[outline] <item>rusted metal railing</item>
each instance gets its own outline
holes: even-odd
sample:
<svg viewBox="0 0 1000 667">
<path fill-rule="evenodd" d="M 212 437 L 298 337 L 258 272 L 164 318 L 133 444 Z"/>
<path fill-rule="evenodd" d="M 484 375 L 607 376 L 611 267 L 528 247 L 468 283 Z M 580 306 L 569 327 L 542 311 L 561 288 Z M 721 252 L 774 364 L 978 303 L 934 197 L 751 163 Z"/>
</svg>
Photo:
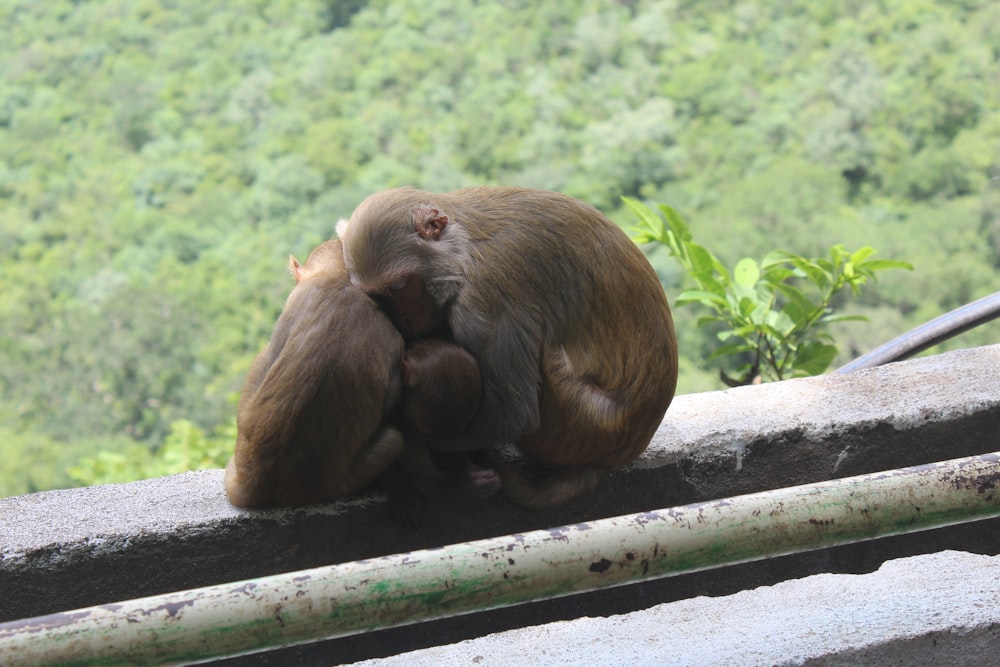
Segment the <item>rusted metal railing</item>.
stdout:
<svg viewBox="0 0 1000 667">
<path fill-rule="evenodd" d="M 521 603 L 781 555 L 1000 516 L 1000 451 L 990 454 L 578 524 L 178 592 L 0 624 L 0 665 L 107 665 L 180 663 L 262 650 Z"/>
</svg>

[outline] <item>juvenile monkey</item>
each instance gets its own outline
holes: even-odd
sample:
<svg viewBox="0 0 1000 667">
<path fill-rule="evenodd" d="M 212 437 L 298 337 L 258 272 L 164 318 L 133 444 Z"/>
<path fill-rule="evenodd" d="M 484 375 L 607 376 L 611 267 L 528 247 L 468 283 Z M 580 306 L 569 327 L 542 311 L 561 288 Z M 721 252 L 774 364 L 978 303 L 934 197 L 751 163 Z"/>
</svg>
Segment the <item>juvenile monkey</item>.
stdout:
<svg viewBox="0 0 1000 667">
<path fill-rule="evenodd" d="M 427 453 L 427 445 L 435 439 L 454 437 L 464 432 L 476 415 L 481 403 L 481 378 L 478 363 L 468 351 L 454 343 L 432 338 L 417 341 L 408 346 L 402 364 L 402 397 L 400 415 L 403 421 L 402 429 L 406 438 L 406 448 L 402 461 L 411 479 L 424 496 L 430 496 L 445 479 L 441 466 L 456 474 L 460 487 L 466 495 L 482 498 L 494 494 L 500 487 L 502 481 L 493 469 L 478 466 L 464 453 L 438 456 L 435 463 Z"/>
<path fill-rule="evenodd" d="M 250 367 L 238 408 L 236 450 L 225 471 L 225 489 L 232 504 L 242 507 L 274 505 L 297 506 L 333 500 L 359 491 L 386 469 L 403 452 L 404 440 L 398 429 L 382 426 L 388 411 L 397 401 L 401 390 L 399 365 L 404 353 L 403 339 L 374 301 L 350 283 L 338 239 L 319 245 L 302 266 L 292 257 L 289 264 L 297 283 L 287 300 L 267 346 Z"/>
<path fill-rule="evenodd" d="M 401 410 L 402 417 L 410 426 L 423 435 L 430 438 L 454 437 L 461 434 L 469 425 L 479 409 L 481 397 L 481 381 L 479 367 L 474 357 L 463 348 L 440 339 L 423 339 L 407 347 L 402 364 L 402 382 L 403 388 Z"/>
<path fill-rule="evenodd" d="M 377 193 L 362 201 L 343 230 L 344 254 L 354 285 L 383 302 L 397 327 L 408 337 L 420 337 L 446 330 L 479 361 L 483 387 L 482 405 L 469 429 L 461 437 L 436 439 L 431 444 L 438 451 L 466 451 L 512 441 L 530 458 L 556 471 L 552 475 L 529 483 L 497 460 L 505 491 L 513 501 L 530 507 L 561 503 L 595 486 L 606 470 L 632 461 L 645 449 L 674 395 L 677 373 L 676 340 L 669 308 L 659 280 L 640 250 L 615 224 L 587 204 L 557 193 L 519 188 L 479 187 L 439 195 L 408 187 Z"/>
</svg>

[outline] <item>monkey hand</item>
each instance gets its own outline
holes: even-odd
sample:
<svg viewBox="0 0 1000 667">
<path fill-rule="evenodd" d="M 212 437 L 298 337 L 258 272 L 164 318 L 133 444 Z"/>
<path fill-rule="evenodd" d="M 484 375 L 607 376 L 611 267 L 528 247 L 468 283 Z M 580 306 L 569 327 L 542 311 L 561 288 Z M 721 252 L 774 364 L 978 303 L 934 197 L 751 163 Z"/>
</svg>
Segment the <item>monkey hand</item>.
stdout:
<svg viewBox="0 0 1000 667">
<path fill-rule="evenodd" d="M 501 478 L 495 470 L 481 467 L 470 461 L 462 472 L 462 478 L 460 485 L 462 492 L 469 497 L 480 499 L 489 497 L 501 489 Z"/>
</svg>

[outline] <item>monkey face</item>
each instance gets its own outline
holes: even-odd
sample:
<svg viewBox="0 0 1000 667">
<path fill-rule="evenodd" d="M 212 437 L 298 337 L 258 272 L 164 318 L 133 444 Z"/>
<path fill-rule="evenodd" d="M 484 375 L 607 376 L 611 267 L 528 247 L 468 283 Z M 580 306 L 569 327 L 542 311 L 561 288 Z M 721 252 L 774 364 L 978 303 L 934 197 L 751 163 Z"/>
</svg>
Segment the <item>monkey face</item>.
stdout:
<svg viewBox="0 0 1000 667">
<path fill-rule="evenodd" d="M 396 281 L 373 295 L 383 306 L 396 328 L 407 337 L 413 338 L 428 335 L 442 328 L 445 322 L 441 310 L 424 286 L 424 282 L 418 274 L 411 274 Z"/>
</svg>

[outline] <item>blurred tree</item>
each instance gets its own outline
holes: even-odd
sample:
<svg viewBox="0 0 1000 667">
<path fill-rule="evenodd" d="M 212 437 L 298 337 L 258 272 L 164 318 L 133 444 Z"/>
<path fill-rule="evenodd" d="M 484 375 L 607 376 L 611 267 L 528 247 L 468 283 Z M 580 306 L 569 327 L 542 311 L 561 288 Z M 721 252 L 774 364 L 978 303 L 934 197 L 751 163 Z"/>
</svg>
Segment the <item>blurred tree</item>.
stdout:
<svg viewBox="0 0 1000 667">
<path fill-rule="evenodd" d="M 561 189 L 628 221 L 619 195 L 669 202 L 698 223 L 718 256 L 729 263 L 780 245 L 808 257 L 836 245 L 869 246 L 912 260 L 917 270 L 906 277 L 891 275 L 848 306 L 873 317 L 871 328 L 844 329 L 845 349 L 861 351 L 878 343 L 881 321 L 904 327 L 995 289 L 1000 243 L 993 201 L 1000 164 L 1000 86 L 995 85 L 1000 48 L 1000 7 L 985 0 L 951 3 L 916 0 L 871 2 L 695 3 L 670 0 L 477 3 L 405 0 L 241 0 L 234 2 L 95 0 L 86 3 L 7 0 L 0 7 L 0 333 L 0 426 L 19 445 L 18 461 L 60 461 L 100 442 L 122 455 L 159 450 L 173 422 L 184 417 L 207 434 L 232 416 L 227 402 L 269 334 L 291 284 L 284 265 L 288 254 L 306 255 L 367 193 L 407 183 L 440 191 L 484 182 Z M 682 391 L 709 389 L 711 337 L 679 308 Z M 670 291 L 679 288 L 678 271 L 654 251 L 650 255 Z M 64 470 L 58 478 L 40 471 L 37 483 L 68 484 Z M 986 341 L 1000 334 L 988 327 L 967 340 Z"/>
</svg>

